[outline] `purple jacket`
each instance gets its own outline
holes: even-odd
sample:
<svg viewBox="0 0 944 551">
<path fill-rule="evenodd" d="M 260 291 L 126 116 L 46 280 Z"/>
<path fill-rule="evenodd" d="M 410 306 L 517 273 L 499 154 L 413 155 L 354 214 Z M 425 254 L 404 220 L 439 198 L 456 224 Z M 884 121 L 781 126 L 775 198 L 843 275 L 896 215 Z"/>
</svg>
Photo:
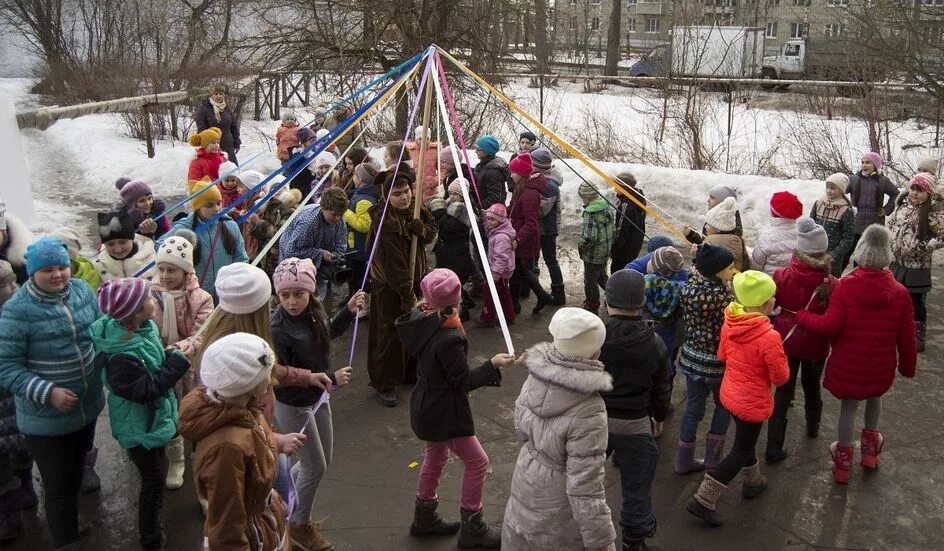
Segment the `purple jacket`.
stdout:
<svg viewBox="0 0 944 551">
<path fill-rule="evenodd" d="M 515 253 L 517 258 L 531 259 L 538 258 L 540 251 L 540 237 L 541 233 L 540 218 L 540 202 L 547 185 L 544 174 L 536 173 L 530 176 L 526 182 L 524 191 L 511 205 L 509 218 L 516 232 L 518 243 Z"/>
<path fill-rule="evenodd" d="M 491 271 L 493 275 L 503 279 L 510 278 L 515 269 L 515 254 L 514 241 L 516 236 L 516 232 L 510 221 L 507 219 L 494 229 L 489 230 L 488 237 L 488 260 Z"/>
</svg>

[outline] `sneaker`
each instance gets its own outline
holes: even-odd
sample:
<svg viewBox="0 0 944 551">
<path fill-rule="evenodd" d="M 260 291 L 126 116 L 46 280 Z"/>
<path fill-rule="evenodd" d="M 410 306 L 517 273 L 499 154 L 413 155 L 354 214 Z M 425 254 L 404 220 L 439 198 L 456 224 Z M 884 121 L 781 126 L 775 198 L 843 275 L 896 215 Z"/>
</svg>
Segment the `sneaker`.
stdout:
<svg viewBox="0 0 944 551">
<path fill-rule="evenodd" d="M 289 527 L 289 538 L 294 547 L 303 551 L 332 551 L 335 547 L 321 535 L 319 529 L 321 526 L 310 522 L 304 525 L 299 525 L 291 523 Z"/>
</svg>

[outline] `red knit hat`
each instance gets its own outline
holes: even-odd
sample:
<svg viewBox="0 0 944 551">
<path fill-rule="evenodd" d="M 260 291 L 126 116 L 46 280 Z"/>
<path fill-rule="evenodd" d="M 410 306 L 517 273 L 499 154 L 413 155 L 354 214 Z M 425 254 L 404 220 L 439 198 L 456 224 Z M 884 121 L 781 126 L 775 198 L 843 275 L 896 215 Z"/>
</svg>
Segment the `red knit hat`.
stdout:
<svg viewBox="0 0 944 551">
<path fill-rule="evenodd" d="M 511 172 L 526 177 L 530 176 L 533 171 L 533 161 L 529 153 L 524 153 L 519 155 L 509 163 L 508 167 Z"/>
<path fill-rule="evenodd" d="M 909 187 L 917 187 L 929 194 L 933 194 L 935 190 L 935 179 L 931 174 L 923 173 L 919 173 L 913 177 L 909 184 Z"/>
<path fill-rule="evenodd" d="M 442 268 L 438 268 L 433 270 L 423 278 L 420 284 L 424 300 L 430 307 L 438 309 L 444 307 L 458 304 L 461 300 L 461 284 L 457 276 L 453 271 Z"/>
<path fill-rule="evenodd" d="M 803 206 L 797 196 L 787 191 L 782 191 L 774 194 L 771 199 L 770 206 L 772 215 L 779 218 L 796 219 L 803 215 Z"/>
</svg>

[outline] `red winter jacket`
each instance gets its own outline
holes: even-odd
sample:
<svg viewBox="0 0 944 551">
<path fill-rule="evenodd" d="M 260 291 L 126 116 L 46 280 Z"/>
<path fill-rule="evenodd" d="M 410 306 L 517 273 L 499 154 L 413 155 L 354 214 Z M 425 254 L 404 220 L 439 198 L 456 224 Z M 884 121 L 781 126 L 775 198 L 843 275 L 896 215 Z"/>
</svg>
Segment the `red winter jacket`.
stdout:
<svg viewBox="0 0 944 551">
<path fill-rule="evenodd" d="M 197 151 L 197 157 L 190 162 L 188 173 L 188 181 L 200 180 L 205 177 L 209 177 L 213 182 L 219 178 L 219 166 L 228 159 L 225 154 L 221 152 L 215 153 L 210 153 L 201 147 Z"/>
<path fill-rule="evenodd" d="M 740 303 L 732 302 L 725 310 L 725 320 L 722 328 L 717 356 L 726 366 L 720 389 L 721 403 L 736 417 L 745 421 L 759 423 L 771 418 L 774 407 L 774 387 L 784 385 L 790 377 L 788 362 L 781 343 L 780 335 L 772 328 L 768 317 L 759 313 L 746 313 Z"/>
<path fill-rule="evenodd" d="M 834 289 L 838 279 L 830 275 L 826 266 L 808 257 L 800 261 L 795 255 L 788 266 L 777 270 L 773 277 L 777 287 L 776 301 L 782 312 L 774 319 L 773 326 L 783 339 L 783 347 L 788 357 L 811 361 L 825 360 L 829 352 L 828 338 L 798 326 L 796 320 L 796 312 L 806 309 L 815 314 L 823 314 L 827 307 L 817 299 L 811 300 L 818 286 L 828 279 L 830 289 Z M 788 337 L 792 329 L 793 333 Z"/>
<path fill-rule="evenodd" d="M 511 203 L 509 218 L 516 232 L 517 246 L 515 253 L 515 258 L 528 259 L 534 259 L 538 257 L 540 252 L 540 202 L 547 185 L 544 174 L 534 173 L 526 180 L 524 190 L 518 198 Z"/>
<path fill-rule="evenodd" d="M 839 280 L 831 296 L 829 308 L 823 316 L 804 311 L 798 312 L 797 319 L 801 327 L 829 336 L 832 350 L 826 364 L 824 386 L 838 399 L 860 400 L 881 396 L 892 386 L 896 368 L 904 376 L 910 378 L 916 374 L 916 333 L 911 299 L 906 289 L 896 281 L 890 271 L 865 269 L 861 267 Z"/>
</svg>

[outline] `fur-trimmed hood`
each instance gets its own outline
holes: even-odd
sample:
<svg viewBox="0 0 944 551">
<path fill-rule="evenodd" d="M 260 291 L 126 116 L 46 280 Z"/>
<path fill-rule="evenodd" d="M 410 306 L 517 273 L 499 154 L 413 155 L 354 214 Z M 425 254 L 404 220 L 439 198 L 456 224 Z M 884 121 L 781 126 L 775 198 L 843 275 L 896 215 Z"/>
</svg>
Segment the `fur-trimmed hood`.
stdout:
<svg viewBox="0 0 944 551">
<path fill-rule="evenodd" d="M 5 215 L 7 226 L 7 242 L 0 249 L 0 257 L 8 261 L 14 268 L 25 266 L 25 253 L 28 247 L 35 239 L 34 235 L 23 221 L 13 214 L 7 211 Z"/>
<path fill-rule="evenodd" d="M 930 212 L 938 212 L 944 210 L 944 196 L 936 192 L 931 195 L 929 199 L 931 203 L 930 208 Z M 910 190 L 906 189 L 900 193 L 895 203 L 896 209 L 904 205 L 908 199 L 909 191 Z"/>
<path fill-rule="evenodd" d="M 547 342 L 537 344 L 528 350 L 522 360 L 529 370 L 530 376 L 522 389 L 518 402 L 539 417 L 545 418 L 558 416 L 586 400 L 588 396 L 599 392 L 612 390 L 612 376 L 604 371 L 603 363 L 595 360 L 563 358 L 552 344 Z"/>
</svg>

